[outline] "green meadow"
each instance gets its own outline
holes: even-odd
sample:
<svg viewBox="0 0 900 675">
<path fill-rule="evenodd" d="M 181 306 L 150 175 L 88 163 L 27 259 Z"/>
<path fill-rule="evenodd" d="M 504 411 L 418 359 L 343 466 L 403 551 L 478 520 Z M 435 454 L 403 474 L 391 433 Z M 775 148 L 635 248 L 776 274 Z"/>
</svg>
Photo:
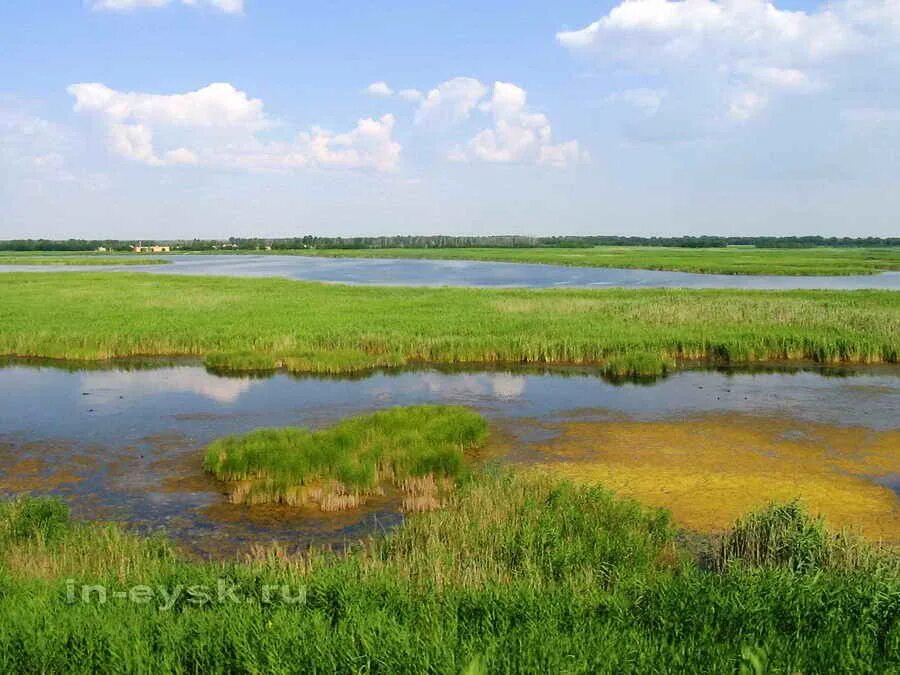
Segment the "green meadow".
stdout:
<svg viewBox="0 0 900 675">
<path fill-rule="evenodd" d="M 514 248 L 344 249 L 280 251 L 275 253 L 330 257 L 367 258 L 403 258 L 449 260 L 470 260 L 596 267 L 663 270 L 702 273 L 821 276 L 826 275 L 864 275 L 900 269 L 900 248 L 812 248 L 774 249 L 749 247 L 701 248 L 601 246 L 580 248 Z"/>
<path fill-rule="evenodd" d="M 302 372 L 344 372 L 416 362 L 473 363 L 598 364 L 613 374 L 654 374 L 683 361 L 743 362 L 775 360 L 811 360 L 819 362 L 896 363 L 900 352 L 900 293 L 885 291 L 757 291 L 658 289 L 630 290 L 517 290 L 392 288 L 331 285 L 284 280 L 81 272 L 77 273 L 5 273 L 0 280 L 0 355 L 90 360 L 153 355 L 189 355 L 205 357 L 210 368 L 260 370 L 282 367 Z"/>
</svg>

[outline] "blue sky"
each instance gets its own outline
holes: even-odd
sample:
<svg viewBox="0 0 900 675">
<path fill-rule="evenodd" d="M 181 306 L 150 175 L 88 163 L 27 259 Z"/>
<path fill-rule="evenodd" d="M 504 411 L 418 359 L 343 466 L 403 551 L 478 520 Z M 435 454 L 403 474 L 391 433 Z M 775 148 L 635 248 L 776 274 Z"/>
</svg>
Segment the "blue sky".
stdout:
<svg viewBox="0 0 900 675">
<path fill-rule="evenodd" d="M 900 2 L 893 0 L 788 1 L 728 0 L 589 2 L 494 2 L 314 3 L 253 0 L 7 0 L 0 9 L 0 237 L 210 237 L 432 233 L 465 234 L 810 234 L 897 235 L 900 200 Z"/>
</svg>

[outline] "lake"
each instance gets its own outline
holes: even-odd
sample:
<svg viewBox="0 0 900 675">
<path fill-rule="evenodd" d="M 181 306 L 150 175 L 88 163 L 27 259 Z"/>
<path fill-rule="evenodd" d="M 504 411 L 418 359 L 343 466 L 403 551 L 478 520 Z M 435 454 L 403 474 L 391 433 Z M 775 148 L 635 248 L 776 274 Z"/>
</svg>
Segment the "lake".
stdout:
<svg viewBox="0 0 900 675">
<path fill-rule="evenodd" d="M 119 271 L 161 274 L 210 275 L 248 277 L 281 277 L 301 280 L 366 285 L 561 288 L 656 288 L 665 287 L 755 289 L 832 289 L 836 290 L 877 289 L 900 290 L 900 272 L 888 272 L 872 275 L 826 277 L 700 274 L 664 271 L 560 266 L 532 264 L 465 261 L 318 258 L 290 255 L 189 255 L 155 256 L 171 261 L 169 265 L 89 266 L 24 266 L 0 265 L 0 272 L 19 271 L 43 272 L 56 271 Z"/>
</svg>

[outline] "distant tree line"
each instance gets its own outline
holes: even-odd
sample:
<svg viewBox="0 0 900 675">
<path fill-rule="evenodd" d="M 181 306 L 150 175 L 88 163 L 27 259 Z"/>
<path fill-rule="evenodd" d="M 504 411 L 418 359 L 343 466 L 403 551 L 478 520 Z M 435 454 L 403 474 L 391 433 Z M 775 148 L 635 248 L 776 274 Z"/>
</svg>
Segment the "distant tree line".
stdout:
<svg viewBox="0 0 900 675">
<path fill-rule="evenodd" d="M 0 240 L 0 250 L 7 251 L 94 251 L 100 248 L 104 248 L 110 251 L 125 251 L 130 250 L 131 246 L 138 243 L 137 241 L 68 239 L 67 240 L 33 239 L 21 239 L 17 240 Z M 154 242 L 145 242 L 149 244 Z"/>
<path fill-rule="evenodd" d="M 293 238 L 242 238 L 232 237 L 226 240 L 201 239 L 161 241 L 141 240 L 50 240 L 46 239 L 0 240 L 0 251 L 92 251 L 102 248 L 112 251 L 126 251 L 139 242 L 149 246 L 156 243 L 168 244 L 175 250 L 191 251 L 226 250 L 355 249 L 408 248 L 524 248 L 544 247 L 573 248 L 599 246 L 645 246 L 695 248 L 717 248 L 739 245 L 767 248 L 856 247 L 900 247 L 900 238 L 799 236 L 781 237 L 764 236 L 754 237 L 693 236 L 671 237 L 589 236 L 558 236 L 534 237 L 515 235 L 485 236 L 392 236 L 370 237 L 324 237 L 307 235 Z"/>
</svg>

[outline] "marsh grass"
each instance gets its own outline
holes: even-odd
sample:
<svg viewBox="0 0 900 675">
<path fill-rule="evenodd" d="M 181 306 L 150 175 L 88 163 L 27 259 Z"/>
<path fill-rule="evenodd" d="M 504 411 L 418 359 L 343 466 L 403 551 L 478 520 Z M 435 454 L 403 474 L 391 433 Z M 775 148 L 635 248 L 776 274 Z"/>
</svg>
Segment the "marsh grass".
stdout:
<svg viewBox="0 0 900 675">
<path fill-rule="evenodd" d="M 281 366 L 296 372 L 336 374 L 417 362 L 443 363 L 594 364 L 618 372 L 638 371 L 643 375 L 656 374 L 682 360 L 721 363 L 811 360 L 822 363 L 897 363 L 900 350 L 900 293 L 885 291 L 795 291 L 787 292 L 700 290 L 542 290 L 421 289 L 336 286 L 275 279 L 244 279 L 87 273 L 4 274 L 0 282 L 0 354 L 82 360 L 155 355 L 202 355 L 213 370 L 270 370 Z"/>
<path fill-rule="evenodd" d="M 219 439 L 208 446 L 203 467 L 221 480 L 232 483 L 231 498 L 234 502 L 251 504 L 279 502 L 295 505 L 315 503 L 325 512 L 358 507 L 367 495 L 379 493 L 383 483 L 391 483 L 404 493 L 406 505 L 412 510 L 423 510 L 430 505 L 437 506 L 450 485 L 449 480 L 460 476 L 465 468 L 465 451 L 482 446 L 487 436 L 486 421 L 479 415 L 460 407 L 423 405 L 396 408 L 346 420 L 334 426 L 316 431 L 299 428 L 259 429 L 245 434 Z"/>
<path fill-rule="evenodd" d="M 411 515 L 393 533 L 335 553 L 319 550 L 292 556 L 275 547 L 260 548 L 244 562 L 200 562 L 181 559 L 159 538 L 144 539 L 109 525 L 69 523 L 51 502 L 24 498 L 0 507 L 0 669 L 4 672 L 461 672 L 473 664 L 483 672 L 734 672 L 758 664 L 772 672 L 894 672 L 898 667 L 900 578 L 891 568 L 845 562 L 838 568 L 814 556 L 802 567 L 779 555 L 763 565 L 733 564 L 706 571 L 692 562 L 692 554 L 681 546 L 665 512 L 644 508 L 595 486 L 577 486 L 541 477 L 490 470 L 467 477 L 441 510 Z M 214 587 L 220 579 L 243 600 L 199 605 L 183 593 L 164 611 L 157 601 L 143 604 L 111 599 L 105 603 L 67 602 L 67 580 L 76 584 L 106 584 L 112 591 L 138 584 L 154 589 Z M 264 604 L 264 585 L 304 587 L 303 604 Z M 792 531 L 806 532 L 800 513 L 791 512 Z M 45 537 L 49 521 L 55 534 Z"/>
<path fill-rule="evenodd" d="M 338 249 L 279 251 L 273 253 L 324 257 L 465 260 L 547 264 L 570 266 L 660 270 L 700 273 L 821 276 L 826 275 L 864 275 L 900 269 L 900 248 L 851 248 L 765 249 L 750 247 L 736 247 L 697 249 L 666 247 L 599 246 L 582 248 L 510 248 Z"/>
<path fill-rule="evenodd" d="M 869 570 L 885 564 L 900 578 L 900 558 L 890 555 L 888 550 L 872 545 L 849 531 L 830 532 L 825 526 L 823 518 L 811 516 L 799 500 L 784 503 L 773 503 L 738 520 L 730 531 L 721 537 L 716 547 L 714 559 L 716 567 L 721 570 L 735 564 L 740 564 L 758 567 L 784 567 L 799 572 L 808 572 L 812 570 Z"/>
</svg>

